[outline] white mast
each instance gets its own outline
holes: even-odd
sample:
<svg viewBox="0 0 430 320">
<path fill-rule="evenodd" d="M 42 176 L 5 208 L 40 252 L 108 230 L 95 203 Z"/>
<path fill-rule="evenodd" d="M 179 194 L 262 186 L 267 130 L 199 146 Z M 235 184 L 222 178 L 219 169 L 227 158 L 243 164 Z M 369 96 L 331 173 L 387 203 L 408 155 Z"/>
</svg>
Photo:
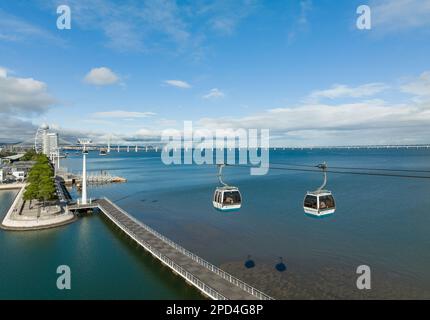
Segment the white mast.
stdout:
<svg viewBox="0 0 430 320">
<path fill-rule="evenodd" d="M 57 158 L 57 168 L 59 171 L 60 167 L 60 148 L 57 148 L 57 154 L 56 152 Z"/>
<path fill-rule="evenodd" d="M 86 164 L 86 154 L 88 153 L 86 149 L 86 146 L 91 143 L 91 140 L 89 139 L 79 139 L 78 141 L 82 146 L 83 144 L 83 162 L 82 181 L 82 199 L 81 203 L 83 204 L 87 204 L 87 183 Z"/>
</svg>

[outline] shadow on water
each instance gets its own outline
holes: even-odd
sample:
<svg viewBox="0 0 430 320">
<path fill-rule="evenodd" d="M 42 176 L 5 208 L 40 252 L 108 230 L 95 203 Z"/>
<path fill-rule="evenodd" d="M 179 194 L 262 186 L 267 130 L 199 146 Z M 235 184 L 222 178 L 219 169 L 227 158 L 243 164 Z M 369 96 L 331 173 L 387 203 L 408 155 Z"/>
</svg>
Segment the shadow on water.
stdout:
<svg viewBox="0 0 430 320">
<path fill-rule="evenodd" d="M 226 180 L 240 187 L 244 201 L 239 215 L 223 215 L 213 210 L 211 199 L 217 183 L 216 170 L 213 166 L 166 166 L 152 154 L 111 154 L 113 162 L 100 162 L 96 155 L 90 155 L 88 166 L 95 170 L 106 170 L 128 178 L 128 183 L 89 189 L 91 196 L 105 196 L 113 200 L 124 198 L 119 204 L 132 215 L 201 257 L 221 267 L 226 266 L 228 272 L 278 298 L 324 298 L 328 297 L 353 298 L 385 298 L 406 297 L 428 298 L 430 290 L 430 262 L 428 258 L 430 217 L 427 213 L 430 204 L 428 180 L 417 180 L 383 177 L 355 176 L 330 174 L 328 187 L 336 197 L 337 213 L 324 219 L 310 219 L 303 214 L 303 199 L 306 192 L 321 184 L 321 174 L 270 170 L 266 176 L 250 176 L 248 168 L 230 167 L 226 170 Z M 429 170 L 430 150 L 290 150 L 271 152 L 270 162 L 312 165 L 326 161 L 331 166 L 418 169 Z M 371 266 L 376 285 L 371 294 L 363 297 L 355 293 L 356 267 L 362 264 Z M 275 266 L 280 255 L 288 262 L 287 272 L 279 272 Z M 64 160 L 70 169 L 80 170 L 81 158 Z M 244 259 L 251 252 L 255 267 L 247 268 Z"/>
<path fill-rule="evenodd" d="M 178 275 L 175 275 L 170 268 L 166 266 L 139 245 L 118 227 L 111 222 L 106 216 L 99 212 L 95 212 L 94 215 L 101 215 L 98 218 L 102 219 L 104 225 L 114 237 L 117 242 L 121 245 L 122 249 L 126 251 L 128 255 L 132 257 L 135 262 L 143 269 L 142 272 L 146 272 L 146 274 L 152 278 L 156 278 L 164 282 L 168 283 L 168 285 L 176 291 L 180 291 L 183 295 L 184 299 L 206 299 L 197 289 L 187 283 L 183 278 Z M 184 284 L 188 284 L 185 287 Z"/>
</svg>

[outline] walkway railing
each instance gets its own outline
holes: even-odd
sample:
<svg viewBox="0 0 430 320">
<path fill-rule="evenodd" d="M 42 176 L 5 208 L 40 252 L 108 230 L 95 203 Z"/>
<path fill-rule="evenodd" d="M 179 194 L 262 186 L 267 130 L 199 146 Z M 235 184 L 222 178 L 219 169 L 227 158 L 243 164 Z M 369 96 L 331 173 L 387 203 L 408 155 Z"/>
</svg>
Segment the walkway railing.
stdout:
<svg viewBox="0 0 430 320">
<path fill-rule="evenodd" d="M 108 199 L 109 198 L 104 197 L 105 202 L 106 201 L 129 218 L 146 230 L 161 240 L 165 242 L 183 254 L 189 257 L 194 261 L 198 263 L 221 277 L 231 283 L 237 286 L 246 292 L 252 295 L 261 300 L 272 300 L 273 298 L 264 293 L 239 279 L 226 272 L 191 252 L 179 245 L 135 218 L 129 214 L 121 208 Z M 203 282 L 202 286 L 206 286 Z M 182 269 L 179 265 L 178 267 Z"/>
<path fill-rule="evenodd" d="M 161 254 L 159 250 L 140 238 L 132 231 L 124 226 L 116 219 L 107 212 L 104 213 L 122 229 L 132 237 L 135 241 L 139 243 L 143 246 L 155 256 L 160 260 L 197 287 L 211 297 L 216 300 L 227 300 L 227 297 L 226 297 L 210 286 L 209 286 L 189 272 L 181 266 L 176 263 L 171 259 L 165 255 Z M 108 200 L 115 208 L 119 207 L 115 206 Z M 121 211 L 123 214 L 124 212 L 122 209 Z M 131 218 L 128 214 L 127 216 Z M 140 224 L 140 226 L 145 227 Z"/>
</svg>

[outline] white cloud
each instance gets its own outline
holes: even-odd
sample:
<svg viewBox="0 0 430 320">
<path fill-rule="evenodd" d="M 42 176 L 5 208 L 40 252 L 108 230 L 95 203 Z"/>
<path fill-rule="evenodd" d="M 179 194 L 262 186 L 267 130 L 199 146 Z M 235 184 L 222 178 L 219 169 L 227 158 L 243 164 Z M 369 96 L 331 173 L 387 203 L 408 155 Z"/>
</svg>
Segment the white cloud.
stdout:
<svg viewBox="0 0 430 320">
<path fill-rule="evenodd" d="M 184 81 L 180 80 L 165 80 L 164 83 L 168 84 L 168 85 L 183 89 L 187 89 L 191 88 L 191 85 L 188 83 Z"/>
<path fill-rule="evenodd" d="M 212 99 L 221 98 L 225 96 L 225 95 L 222 91 L 217 88 L 212 88 L 207 94 L 202 97 L 205 99 Z"/>
<path fill-rule="evenodd" d="M 137 136 L 142 138 L 145 137 L 155 137 L 160 135 L 160 132 L 145 128 L 141 128 L 143 129 L 139 129 L 136 133 Z"/>
<path fill-rule="evenodd" d="M 164 50 L 168 52 L 185 53 L 190 57 L 200 57 L 207 49 L 208 36 L 210 33 L 229 34 L 235 30 L 240 22 L 256 11 L 258 0 L 220 1 L 216 0 L 188 2 L 159 0 L 138 1 L 128 0 L 121 1 L 107 0 L 69 0 L 65 2 L 73 9 L 73 27 L 88 30 L 95 30 L 101 32 L 106 39 L 105 46 L 121 52 L 135 51 L 140 52 L 160 51 Z M 64 4 L 59 0 L 42 1 L 46 10 L 52 11 L 52 7 L 59 4 Z M 0 30 L 0 39 L 2 35 Z"/>
<path fill-rule="evenodd" d="M 401 85 L 401 90 L 406 93 L 412 94 L 418 96 L 430 96 L 430 71 L 426 71 L 421 74 L 418 79 L 415 80 L 402 86 Z"/>
<path fill-rule="evenodd" d="M 55 36 L 47 30 L 27 22 L 24 20 L 8 13 L 1 9 L 0 10 L 0 41 L 16 42 L 27 41 L 27 40 L 34 41 L 35 39 L 47 41 L 61 45 L 63 45 L 65 41 L 60 38 Z"/>
<path fill-rule="evenodd" d="M 0 67 L 0 78 L 6 78 L 7 76 L 8 70 L 6 68 Z"/>
<path fill-rule="evenodd" d="M 337 84 L 332 86 L 330 89 L 320 90 L 312 92 L 309 97 L 311 101 L 316 101 L 321 98 L 335 99 L 338 98 L 357 98 L 361 97 L 372 96 L 385 90 L 389 87 L 382 83 L 370 83 L 355 87 L 350 87 L 346 85 Z"/>
<path fill-rule="evenodd" d="M 291 43 L 294 41 L 298 33 L 305 31 L 308 27 L 308 16 L 313 7 L 312 1 L 310 0 L 300 0 L 299 4 L 300 10 L 299 14 L 291 27 L 291 29 L 288 33 L 288 42 Z"/>
<path fill-rule="evenodd" d="M 20 142 L 27 139 L 32 139 L 28 142 L 34 144 L 34 135 L 37 129 L 38 128 L 29 121 L 24 120 L 14 117 L 12 117 L 6 114 L 1 114 L 0 119 L 1 117 L 0 134 L 0 143 L 7 142 L 9 143 Z"/>
<path fill-rule="evenodd" d="M 32 113 L 36 114 L 40 114 L 46 111 L 48 107 L 54 104 L 55 100 L 47 91 L 47 85 L 43 82 L 30 78 L 21 78 L 8 76 L 7 68 L 0 68 L 0 113 L 18 114 L 29 117 Z"/>
<path fill-rule="evenodd" d="M 163 118 L 158 120 L 157 119 L 156 125 L 160 127 L 176 127 L 178 125 L 178 121 L 173 119 L 169 119 Z"/>
<path fill-rule="evenodd" d="M 97 112 L 92 114 L 93 117 L 98 118 L 108 118 L 125 119 L 129 119 L 144 118 L 148 117 L 153 116 L 156 114 L 152 112 L 136 112 L 132 111 L 116 110 L 112 110 L 114 111 Z"/>
<path fill-rule="evenodd" d="M 242 127 L 247 128 L 269 128 L 273 130 L 292 131 L 297 130 L 339 128 L 350 128 L 370 125 L 389 118 L 393 120 L 401 120 L 401 117 L 410 114 L 413 108 L 404 105 L 396 106 L 390 106 L 379 100 L 336 105 L 322 104 L 306 104 L 296 107 L 291 107 L 271 109 L 261 113 L 236 119 L 219 118 L 213 119 L 210 118 L 202 119 L 200 123 L 205 127 L 216 128 Z"/>
<path fill-rule="evenodd" d="M 251 15 L 252 13 L 257 12 L 259 1 L 253 0 L 237 0 L 235 1 L 209 1 L 200 3 L 196 2 L 195 9 L 195 16 L 206 20 L 210 28 L 218 34 L 229 35 L 233 33 L 241 21 Z"/>
<path fill-rule="evenodd" d="M 100 86 L 102 86 L 111 85 L 119 82 L 119 77 L 110 69 L 106 67 L 102 67 L 98 68 L 94 68 L 89 71 L 89 73 L 85 76 L 84 81 L 89 84 Z"/>
<path fill-rule="evenodd" d="M 390 143 L 398 143 L 400 139 L 405 139 L 413 137 L 415 142 L 430 139 L 430 131 L 424 129 L 430 125 L 430 103 L 426 104 L 389 104 L 381 100 L 371 100 L 353 103 L 336 105 L 322 104 L 306 104 L 294 107 L 271 109 L 261 113 L 233 119 L 229 117 L 221 118 L 203 118 L 196 124 L 200 127 L 215 130 L 233 128 L 256 129 L 270 129 L 271 137 L 283 137 L 279 140 L 285 145 L 293 143 L 298 144 L 302 143 L 310 145 L 350 145 L 356 142 L 363 144 L 370 144 L 379 143 L 383 140 Z"/>
<path fill-rule="evenodd" d="M 409 30 L 424 27 L 430 27 L 430 0 L 374 0 L 368 4 L 372 11 L 372 29 L 387 32 L 394 32 L 402 30 Z"/>
</svg>

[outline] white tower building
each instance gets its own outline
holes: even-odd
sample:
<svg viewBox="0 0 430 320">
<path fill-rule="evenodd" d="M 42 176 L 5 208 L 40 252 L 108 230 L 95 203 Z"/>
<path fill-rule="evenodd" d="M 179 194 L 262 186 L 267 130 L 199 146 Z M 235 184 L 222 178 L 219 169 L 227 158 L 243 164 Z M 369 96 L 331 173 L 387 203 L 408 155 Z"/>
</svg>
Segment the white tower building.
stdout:
<svg viewBox="0 0 430 320">
<path fill-rule="evenodd" d="M 79 139 L 78 141 L 83 147 L 83 161 L 82 180 L 82 197 L 81 204 L 87 204 L 87 184 L 86 165 L 86 156 L 88 153 L 87 149 L 86 151 L 86 146 L 92 142 L 90 139 Z"/>
<path fill-rule="evenodd" d="M 47 144 L 46 148 L 49 152 L 47 155 L 55 153 L 56 154 L 58 150 L 58 133 L 55 133 L 51 132 L 46 134 L 46 138 Z M 44 147 L 45 149 L 45 146 Z"/>
</svg>

